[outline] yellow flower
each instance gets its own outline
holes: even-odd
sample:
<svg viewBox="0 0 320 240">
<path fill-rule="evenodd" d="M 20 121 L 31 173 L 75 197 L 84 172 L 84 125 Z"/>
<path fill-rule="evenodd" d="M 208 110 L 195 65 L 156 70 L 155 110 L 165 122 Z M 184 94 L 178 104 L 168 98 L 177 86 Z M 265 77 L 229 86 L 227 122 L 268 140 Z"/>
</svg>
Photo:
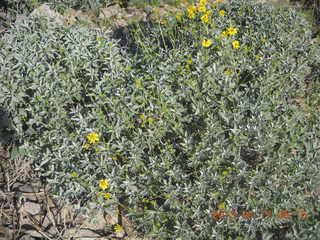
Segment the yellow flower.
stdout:
<svg viewBox="0 0 320 240">
<path fill-rule="evenodd" d="M 197 7 L 195 6 L 189 6 L 187 9 L 188 13 L 192 13 L 190 12 L 195 13 L 197 11 Z"/>
<path fill-rule="evenodd" d="M 224 74 L 229 76 L 232 75 L 232 70 L 231 69 L 227 69 L 224 73 Z"/>
<path fill-rule="evenodd" d="M 186 64 L 190 64 L 189 65 L 193 63 L 194 62 L 190 59 L 186 61 L 188 63 Z"/>
<path fill-rule="evenodd" d="M 103 41 L 103 38 L 102 37 L 98 37 L 95 39 L 99 42 Z"/>
<path fill-rule="evenodd" d="M 116 156 L 112 156 L 112 160 L 115 161 L 119 160 L 118 159 L 118 157 Z"/>
<path fill-rule="evenodd" d="M 103 190 L 107 189 L 109 186 L 108 180 L 106 179 L 102 179 L 101 181 L 100 179 L 99 186 L 102 190 Z"/>
<path fill-rule="evenodd" d="M 105 199 L 107 200 L 111 199 L 111 194 L 109 193 L 105 193 L 104 196 Z"/>
<path fill-rule="evenodd" d="M 224 10 L 220 10 L 219 12 L 219 16 L 224 17 L 226 15 L 226 11 Z"/>
<path fill-rule="evenodd" d="M 227 30 L 227 31 L 230 36 L 235 35 L 236 35 L 238 31 L 237 28 L 231 27 L 230 26 Z"/>
<path fill-rule="evenodd" d="M 96 143 L 100 141 L 100 136 L 102 135 L 94 132 L 91 133 L 87 135 L 87 139 L 90 144 L 92 144 Z"/>
<path fill-rule="evenodd" d="M 144 114 L 140 114 L 139 117 L 140 120 L 145 120 L 146 116 Z"/>
<path fill-rule="evenodd" d="M 73 177 L 77 177 L 79 175 L 75 172 L 72 172 L 71 175 Z"/>
<path fill-rule="evenodd" d="M 205 14 L 209 16 L 211 16 L 213 14 L 212 10 L 208 10 Z"/>
<path fill-rule="evenodd" d="M 123 231 L 121 230 L 123 229 L 121 225 L 117 224 L 114 226 L 114 231 L 117 232 Z"/>
<path fill-rule="evenodd" d="M 251 52 L 252 51 L 250 47 L 246 46 L 244 48 L 245 53 L 246 52 Z"/>
<path fill-rule="evenodd" d="M 147 121 L 149 124 L 153 124 L 155 120 L 153 119 L 155 118 L 149 117 L 148 116 Z"/>
<path fill-rule="evenodd" d="M 202 42 L 202 46 L 205 47 L 210 47 L 212 44 L 212 40 L 208 39 L 207 40 L 203 40 Z"/>
<path fill-rule="evenodd" d="M 198 8 L 198 12 L 205 13 L 206 11 L 206 7 L 204 6 L 199 6 Z"/>
<path fill-rule="evenodd" d="M 155 15 L 159 15 L 160 13 L 160 12 L 159 8 L 154 8 L 152 11 L 153 14 Z"/>
<path fill-rule="evenodd" d="M 261 60 L 262 58 L 263 57 L 258 55 L 254 57 L 258 60 Z"/>
<path fill-rule="evenodd" d="M 138 88 L 142 87 L 142 84 L 141 80 L 137 80 L 135 83 L 135 87 Z"/>
<path fill-rule="evenodd" d="M 91 146 L 91 145 L 87 143 L 83 145 L 83 147 L 85 150 L 89 150 Z"/>
<path fill-rule="evenodd" d="M 183 14 L 182 13 L 178 13 L 175 15 L 176 19 L 180 21 L 182 18 Z"/>
<path fill-rule="evenodd" d="M 200 0 L 199 3 L 201 6 L 207 5 L 208 4 L 207 0 Z"/>
<path fill-rule="evenodd" d="M 238 40 L 234 40 L 232 43 L 233 48 L 236 49 L 240 48 L 240 42 Z"/>
<path fill-rule="evenodd" d="M 222 172 L 223 177 L 224 176 L 228 176 L 229 175 L 229 171 L 225 170 Z"/>
<path fill-rule="evenodd" d="M 201 21 L 204 23 L 208 23 L 209 22 L 209 18 L 208 15 L 204 14 L 206 15 L 204 15 L 201 17 Z"/>
<path fill-rule="evenodd" d="M 223 31 L 221 34 L 223 38 L 227 38 L 229 35 L 227 31 Z"/>
<path fill-rule="evenodd" d="M 193 12 L 189 12 L 188 14 L 188 18 L 193 19 L 196 17 L 195 13 Z"/>
<path fill-rule="evenodd" d="M 226 205 L 225 203 L 220 203 L 219 205 L 218 203 L 218 208 L 221 209 L 225 209 Z"/>
</svg>

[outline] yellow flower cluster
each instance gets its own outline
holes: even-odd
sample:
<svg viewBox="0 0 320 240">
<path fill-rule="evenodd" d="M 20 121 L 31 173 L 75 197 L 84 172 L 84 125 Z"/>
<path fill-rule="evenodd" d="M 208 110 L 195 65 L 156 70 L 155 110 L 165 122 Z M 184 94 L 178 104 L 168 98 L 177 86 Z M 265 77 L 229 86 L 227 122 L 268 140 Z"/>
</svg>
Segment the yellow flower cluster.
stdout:
<svg viewBox="0 0 320 240">
<path fill-rule="evenodd" d="M 236 49 L 240 48 L 240 42 L 238 40 L 234 40 L 232 43 L 233 48 Z"/>
<path fill-rule="evenodd" d="M 87 150 L 89 150 L 91 146 L 92 145 L 98 143 L 100 140 L 101 134 L 94 132 L 89 133 L 86 137 L 87 143 L 84 144 L 83 148 Z"/>
<path fill-rule="evenodd" d="M 180 21 L 182 18 L 183 14 L 182 13 L 178 13 L 175 15 L 176 19 Z"/>
<path fill-rule="evenodd" d="M 227 30 L 228 35 L 231 36 L 236 35 L 238 33 L 238 29 L 233 27 L 229 27 Z"/>
<path fill-rule="evenodd" d="M 207 0 L 200 0 L 199 2 L 200 6 L 204 6 L 208 4 Z"/>
<path fill-rule="evenodd" d="M 187 71 L 190 71 L 191 70 L 190 67 L 192 65 L 193 61 L 190 59 L 185 62 L 187 63 L 185 67 Z"/>
<path fill-rule="evenodd" d="M 219 12 L 219 16 L 224 17 L 226 15 L 226 11 L 224 10 L 220 10 Z"/>
<path fill-rule="evenodd" d="M 209 21 L 209 16 L 206 14 L 205 14 L 201 17 L 201 21 L 204 23 L 208 23 Z"/>
<path fill-rule="evenodd" d="M 212 41 L 211 39 L 206 39 L 202 41 L 202 46 L 207 48 L 211 46 L 213 42 Z"/>
<path fill-rule="evenodd" d="M 208 0 L 199 0 L 198 4 L 187 7 L 187 15 L 189 19 L 195 19 L 197 15 L 195 14 L 200 13 L 201 13 L 200 19 L 202 23 L 209 23 L 211 19 L 211 15 L 213 14 L 212 10 L 208 10 L 208 8 L 212 7 L 217 6 L 217 4 L 222 2 L 224 1 L 220 0 L 215 1 L 213 5 L 212 4 L 210 5 L 208 4 Z M 229 27 L 229 28 L 222 32 L 222 36 L 217 38 L 217 39 L 226 38 L 230 36 L 236 35 L 238 33 L 238 29 L 234 27 Z M 202 42 L 202 47 L 209 48 L 213 43 L 214 42 L 210 39 L 204 39 Z M 221 9 L 222 10 L 219 10 L 218 14 L 220 17 L 224 17 L 227 13 L 225 10 Z M 237 41 L 233 43 L 233 47 L 235 48 L 239 48 L 241 46 L 240 45 L 239 41 Z M 179 20 L 181 19 L 181 15 L 176 14 L 176 18 Z"/>
<path fill-rule="evenodd" d="M 224 203 L 219 203 L 218 206 L 219 209 L 225 209 L 226 208 L 226 204 Z"/>
<path fill-rule="evenodd" d="M 203 15 L 200 18 L 200 19 L 203 23 L 207 23 L 210 21 L 210 17 L 212 14 L 212 10 L 208 10 L 208 7 L 214 7 L 221 1 L 216 1 L 213 5 L 208 3 L 208 0 L 199 0 L 198 4 L 196 5 L 192 5 L 188 7 L 187 8 L 187 15 L 189 19 L 195 19 L 197 15 L 195 14 L 200 13 Z M 225 10 L 221 10 L 217 13 L 222 17 L 226 15 L 226 11 Z M 179 20 L 181 20 L 182 15 L 180 14 L 176 14 L 176 18 Z"/>
<path fill-rule="evenodd" d="M 221 34 L 220 40 L 222 38 L 228 38 L 228 37 L 236 35 L 238 33 L 238 29 L 234 27 L 230 27 L 228 28 L 224 31 Z M 240 42 L 238 40 L 234 40 L 232 43 L 232 47 L 235 49 L 241 48 L 240 47 Z"/>
<path fill-rule="evenodd" d="M 228 28 L 224 31 L 221 33 L 221 35 L 223 38 L 227 38 L 227 37 L 236 35 L 238 33 L 238 29 L 234 27 L 230 27 Z"/>
<path fill-rule="evenodd" d="M 197 8 L 198 12 L 202 13 L 205 13 L 207 9 L 206 9 L 205 5 L 201 5 Z"/>
<path fill-rule="evenodd" d="M 207 23 L 209 21 L 209 17 L 212 13 L 212 11 L 207 11 L 207 9 L 206 5 L 208 4 L 207 0 L 200 0 L 198 6 L 193 5 L 188 7 L 187 10 L 188 14 L 188 18 L 193 19 L 195 19 L 196 15 L 197 12 L 205 14 L 201 17 L 201 21 L 205 23 Z"/>
<path fill-rule="evenodd" d="M 193 19 L 195 19 L 196 15 L 197 7 L 195 6 L 190 6 L 187 8 L 188 14 L 188 18 Z"/>
<path fill-rule="evenodd" d="M 228 69 L 223 73 L 226 75 L 231 76 L 233 72 L 232 69 Z"/>
<path fill-rule="evenodd" d="M 93 132 L 87 135 L 87 139 L 90 144 L 94 144 L 100 141 L 100 136 L 102 135 L 94 132 Z"/>
<path fill-rule="evenodd" d="M 103 190 L 105 190 L 109 187 L 109 183 L 107 179 L 103 179 L 99 181 L 99 187 Z"/>
<path fill-rule="evenodd" d="M 99 186 L 103 191 L 109 188 L 109 183 L 107 179 L 103 179 L 99 181 Z M 107 200 L 111 199 L 112 198 L 110 193 L 108 193 L 98 192 L 97 196 L 99 197 L 99 196 L 103 195 L 103 197 Z"/>
<path fill-rule="evenodd" d="M 121 230 L 123 229 L 121 225 L 117 224 L 114 226 L 114 231 L 117 232 L 123 231 Z"/>
<path fill-rule="evenodd" d="M 155 120 L 151 115 L 147 116 L 146 115 L 142 113 L 142 115 L 141 113 L 138 117 L 142 124 L 143 126 L 145 123 L 152 124 L 156 121 Z"/>
</svg>

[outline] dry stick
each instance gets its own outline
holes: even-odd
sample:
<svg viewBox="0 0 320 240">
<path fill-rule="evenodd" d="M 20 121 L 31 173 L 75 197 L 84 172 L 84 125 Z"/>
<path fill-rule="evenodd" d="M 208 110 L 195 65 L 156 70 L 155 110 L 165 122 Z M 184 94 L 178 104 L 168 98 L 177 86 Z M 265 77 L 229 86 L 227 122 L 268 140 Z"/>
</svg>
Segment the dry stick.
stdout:
<svg viewBox="0 0 320 240">
<path fill-rule="evenodd" d="M 18 202 L 22 199 L 20 199 L 20 195 L 16 192 L 15 191 L 13 198 L 14 212 L 15 214 L 12 215 L 12 219 L 13 233 L 13 239 L 16 239 L 16 232 L 17 226 L 19 227 L 17 235 L 19 235 L 20 231 L 21 231 L 20 218 L 21 217 L 20 210 L 21 206 L 18 206 Z M 15 215 L 17 219 L 17 225 L 14 219 Z"/>
<path fill-rule="evenodd" d="M 127 232 L 126 226 L 123 226 L 123 213 L 124 209 L 125 209 L 123 204 L 120 202 L 122 202 L 122 198 L 119 199 L 118 208 L 118 220 L 117 218 L 118 223 L 122 228 L 124 230 L 125 234 L 124 236 L 127 236 L 128 235 Z"/>
<path fill-rule="evenodd" d="M 3 165 L 3 160 L 6 160 L 2 157 L 1 156 L 0 163 L 0 167 L 2 175 L 2 176 L 4 183 L 5 186 L 8 186 L 8 183 L 6 177 L 5 171 Z M 8 188 L 7 190 L 9 190 Z"/>
<path fill-rule="evenodd" d="M 55 202 L 49 198 L 48 194 L 46 193 L 48 192 L 45 192 L 46 200 L 46 204 L 45 202 L 47 211 L 48 214 L 49 212 L 48 217 L 53 223 L 53 227 L 54 226 L 56 231 L 58 232 L 56 233 L 60 233 L 60 232 L 57 226 L 58 226 L 58 221 L 56 219 L 56 215 L 52 212 L 51 208 L 52 206 L 56 208 L 57 208 Z M 57 214 L 58 216 L 59 212 L 59 210 Z"/>
<path fill-rule="evenodd" d="M 5 238 L 6 236 L 9 240 L 9 234 L 7 229 L 2 225 L 4 225 L 4 221 L 3 223 L 2 218 L 0 220 L 1 227 L 0 225 L 1 230 L 0 231 L 1 231 L 5 234 Z M 9 217 L 4 211 L 4 207 L 5 203 L 3 203 L 2 205 L 1 203 L 0 210 L 0 216 L 2 217 L 3 216 L 7 219 L 9 219 Z"/>
<path fill-rule="evenodd" d="M 45 189 L 44 191 L 44 195 L 45 194 L 47 211 L 51 217 L 50 220 L 53 221 L 53 224 L 57 232 L 60 236 L 61 239 L 63 236 L 63 231 L 60 231 L 57 226 L 61 224 L 58 224 L 62 221 L 59 221 L 65 217 L 62 216 L 62 212 L 63 206 L 59 208 L 58 204 L 53 200 L 49 197 L 48 193 Z M 51 207 L 55 207 L 53 208 L 57 209 L 57 214 L 54 214 L 51 209 Z M 65 221 L 63 223 L 65 231 L 67 228 L 66 223 Z M 59 219 L 58 221 L 56 218 L 57 216 Z"/>
<path fill-rule="evenodd" d="M 28 217 L 28 219 L 32 222 L 34 227 L 35 227 L 38 232 L 39 233 L 43 236 L 49 240 L 55 240 L 49 236 L 46 232 L 44 232 L 39 223 L 32 215 L 27 212 L 25 212 L 27 217 Z"/>
<path fill-rule="evenodd" d="M 315 0 L 314 3 L 315 4 L 314 9 L 314 15 L 316 24 L 320 24 L 320 0 Z"/>
<path fill-rule="evenodd" d="M 123 221 L 122 220 L 122 213 L 123 209 L 121 205 L 119 203 L 118 208 L 118 219 L 117 220 L 119 225 L 122 226 Z"/>
</svg>

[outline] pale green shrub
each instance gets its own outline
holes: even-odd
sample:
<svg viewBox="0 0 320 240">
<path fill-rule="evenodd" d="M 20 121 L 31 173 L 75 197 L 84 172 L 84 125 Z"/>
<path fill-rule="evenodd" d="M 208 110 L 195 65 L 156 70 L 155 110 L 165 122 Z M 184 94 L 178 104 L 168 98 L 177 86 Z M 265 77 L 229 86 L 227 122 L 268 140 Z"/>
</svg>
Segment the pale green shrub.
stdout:
<svg viewBox="0 0 320 240">
<path fill-rule="evenodd" d="M 97 207 L 107 207 L 119 202 L 134 223 L 135 229 L 156 239 L 260 239 L 286 239 L 315 239 L 319 232 L 319 210 L 316 197 L 306 197 L 306 192 L 312 192 L 319 183 L 319 114 L 314 103 L 320 99 L 314 93 L 310 102 L 305 92 L 305 79 L 320 52 L 310 43 L 311 37 L 307 22 L 293 10 L 277 10 L 247 1 L 233 1 L 227 5 L 219 5 L 218 9 L 226 9 L 226 17 L 218 17 L 218 11 L 213 12 L 215 26 L 208 28 L 198 20 L 170 18 L 167 25 L 147 24 L 128 28 L 136 47 L 134 56 L 123 52 L 114 41 L 102 38 L 98 31 L 82 29 L 49 28 L 44 20 L 31 19 L 18 26 L 2 39 L 1 50 L 0 104 L 11 111 L 13 124 L 20 147 L 33 161 L 43 180 L 49 182 L 55 194 L 68 200 L 88 200 L 98 203 Z M 225 210 L 250 210 L 260 216 L 248 219 L 239 216 L 235 219 L 223 218 L 218 221 L 212 218 L 212 212 L 225 204 Z M 104 201 L 96 196 L 100 179 L 108 179 L 110 184 L 107 190 L 112 195 L 112 200 Z M 281 220 L 276 215 L 282 210 L 294 212 L 301 208 L 310 216 L 303 220 L 299 216 Z M 238 28 L 238 33 L 227 39 L 217 39 L 225 29 L 232 26 Z M 87 146 L 89 133 L 101 134 L 95 143 Z M 307 111 L 293 101 L 298 98 L 305 98 L 308 106 Z M 203 39 L 213 39 L 213 45 L 207 49 L 200 46 Z M 272 218 L 260 217 L 262 210 L 272 210 Z M 234 39 L 240 42 L 240 49 L 232 49 Z"/>
<path fill-rule="evenodd" d="M 71 8 L 79 9 L 84 10 L 93 10 L 97 11 L 99 8 L 104 7 L 112 2 L 108 0 L 4 0 L 2 4 L 3 4 L 8 12 L 15 15 L 18 14 L 27 14 L 31 13 L 34 9 L 45 3 L 46 4 L 50 5 L 50 7 L 57 10 L 61 13 L 65 12 L 66 9 Z"/>
</svg>

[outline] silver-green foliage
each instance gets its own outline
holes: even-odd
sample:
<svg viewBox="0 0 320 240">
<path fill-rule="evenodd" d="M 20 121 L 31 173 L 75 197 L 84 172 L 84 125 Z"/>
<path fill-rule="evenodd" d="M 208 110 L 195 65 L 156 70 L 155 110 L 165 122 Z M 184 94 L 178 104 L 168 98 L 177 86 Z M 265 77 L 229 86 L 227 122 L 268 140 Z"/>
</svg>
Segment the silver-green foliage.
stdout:
<svg viewBox="0 0 320 240">
<path fill-rule="evenodd" d="M 18 14 L 28 14 L 38 7 L 42 4 L 48 4 L 53 9 L 55 9 L 62 13 L 68 8 L 72 8 L 84 10 L 91 10 L 96 11 L 100 8 L 105 7 L 112 2 L 108 0 L 4 0 L 3 4 L 7 12 L 8 12 L 15 15 Z"/>
<path fill-rule="evenodd" d="M 223 7 L 229 15 L 225 18 L 215 18 L 215 29 L 204 29 L 201 24 L 185 18 L 180 23 L 173 19 L 168 26 L 143 26 L 135 29 L 137 57 L 127 55 L 119 50 L 116 43 L 100 35 L 97 31 L 82 29 L 50 28 L 42 19 L 31 19 L 14 28 L 1 42 L 0 104 L 10 110 L 17 138 L 43 178 L 50 183 L 55 193 L 68 199 L 95 199 L 100 179 L 107 178 L 110 182 L 110 191 L 114 201 L 122 203 L 138 231 L 147 233 L 156 239 L 254 239 L 258 236 L 268 239 L 275 237 L 283 226 L 290 226 L 289 238 L 306 239 L 319 231 L 316 199 L 304 197 L 304 191 L 310 191 L 319 183 L 316 177 L 319 171 L 319 112 L 313 111 L 313 102 L 308 102 L 304 87 L 304 78 L 316 60 L 316 49 L 310 44 L 311 33 L 305 20 L 292 10 L 279 10 L 245 1 L 234 1 Z M 211 213 L 223 201 L 229 209 L 256 211 L 257 215 L 266 209 L 274 211 L 304 209 L 310 216 L 306 221 L 295 217 L 284 225 L 278 218 L 231 219 L 225 218 L 218 222 L 212 219 Z M 205 49 L 199 45 L 204 38 L 215 38 L 229 26 L 236 26 L 240 32 L 233 38 L 240 41 L 241 49 L 231 49 L 232 39 L 216 40 L 211 48 Z M 101 141 L 87 150 L 83 148 L 89 132 L 101 133 Z M 310 106 L 308 111 L 294 103 L 294 99 L 303 97 Z M 186 61 L 192 59 L 192 64 L 186 69 Z M 78 178 L 71 177 L 70 172 L 77 172 Z M 229 67 L 234 74 L 224 74 Z M 257 61 L 256 56 L 263 57 Z"/>
<path fill-rule="evenodd" d="M 114 41 L 109 40 L 95 30 L 81 29 L 68 29 L 61 27 L 48 26 L 47 20 L 42 18 L 30 18 L 17 26 L 1 40 L 1 105 L 11 112 L 12 120 L 18 141 L 21 149 L 25 149 L 28 157 L 33 160 L 36 168 L 42 176 L 48 177 L 57 193 L 67 195 L 74 194 L 78 196 L 82 190 L 76 190 L 70 185 L 66 184 L 67 174 L 73 171 L 84 171 L 94 180 L 98 179 L 104 171 L 98 168 L 99 163 L 98 159 L 91 159 L 90 154 L 83 152 L 82 146 L 85 142 L 85 135 L 91 131 L 106 132 L 111 130 L 106 118 L 113 116 L 102 112 L 108 108 L 108 95 L 116 94 L 124 89 L 127 83 L 126 73 L 127 61 L 122 57 L 119 49 Z"/>
</svg>

